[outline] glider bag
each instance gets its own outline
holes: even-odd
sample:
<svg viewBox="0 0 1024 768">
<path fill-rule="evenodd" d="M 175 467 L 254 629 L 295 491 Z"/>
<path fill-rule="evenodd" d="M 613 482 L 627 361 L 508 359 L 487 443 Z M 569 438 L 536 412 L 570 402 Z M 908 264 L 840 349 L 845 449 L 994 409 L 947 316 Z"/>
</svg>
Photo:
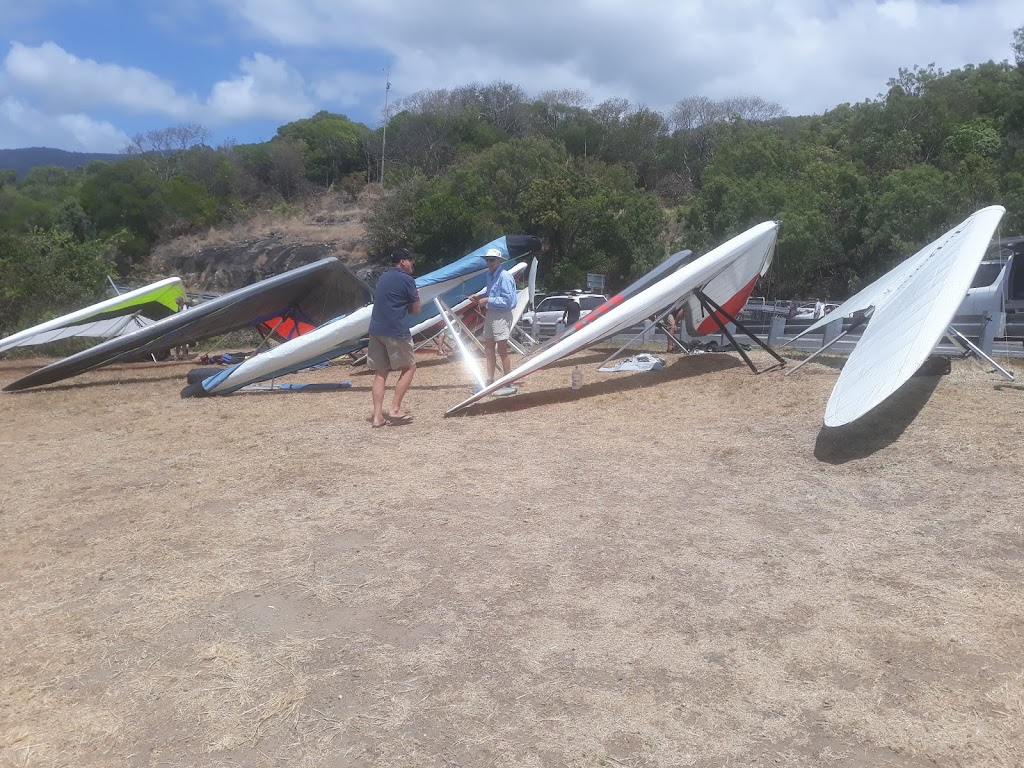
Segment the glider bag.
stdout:
<svg viewBox="0 0 1024 768">
<path fill-rule="evenodd" d="M 209 396 L 209 393 L 203 388 L 202 383 L 205 379 L 223 372 L 223 368 L 193 368 L 188 372 L 186 377 L 188 384 L 181 391 L 180 395 L 182 399 Z"/>
</svg>

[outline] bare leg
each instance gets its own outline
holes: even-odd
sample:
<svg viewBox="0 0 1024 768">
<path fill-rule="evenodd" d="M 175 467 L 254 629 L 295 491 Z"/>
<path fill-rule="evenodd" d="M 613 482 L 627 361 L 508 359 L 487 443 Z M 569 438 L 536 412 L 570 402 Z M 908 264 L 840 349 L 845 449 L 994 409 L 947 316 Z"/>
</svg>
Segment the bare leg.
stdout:
<svg viewBox="0 0 1024 768">
<path fill-rule="evenodd" d="M 492 382 L 495 377 L 496 362 L 495 347 L 496 342 L 494 340 L 484 339 L 485 350 L 486 370 L 486 382 Z M 506 357 L 507 355 L 507 347 L 506 349 Z"/>
<path fill-rule="evenodd" d="M 500 358 L 502 367 L 503 375 L 507 375 L 511 370 L 509 355 L 509 346 L 507 340 L 502 340 L 497 342 L 497 353 Z"/>
<path fill-rule="evenodd" d="M 376 371 L 372 386 L 373 420 L 372 422 L 374 426 L 379 426 L 384 424 L 386 420 L 383 414 L 383 404 L 389 371 Z"/>
<path fill-rule="evenodd" d="M 405 368 L 401 369 L 401 374 L 394 388 L 390 417 L 398 419 L 404 418 L 409 415 L 402 409 L 402 401 L 412 382 L 416 369 L 416 364 Z"/>
</svg>

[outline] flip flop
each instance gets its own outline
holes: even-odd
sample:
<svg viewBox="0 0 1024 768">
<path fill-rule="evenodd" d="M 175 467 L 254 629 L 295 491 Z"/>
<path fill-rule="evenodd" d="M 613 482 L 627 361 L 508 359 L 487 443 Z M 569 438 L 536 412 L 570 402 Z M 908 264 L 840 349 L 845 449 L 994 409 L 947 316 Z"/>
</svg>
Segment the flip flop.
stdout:
<svg viewBox="0 0 1024 768">
<path fill-rule="evenodd" d="M 385 427 L 392 426 L 392 421 L 386 419 L 385 421 L 380 424 L 375 424 L 371 422 L 371 428 L 381 428 Z"/>
<path fill-rule="evenodd" d="M 389 417 L 390 421 L 395 424 L 410 424 L 413 420 L 413 414 L 407 414 L 403 416 L 395 416 L 393 415 Z"/>
</svg>

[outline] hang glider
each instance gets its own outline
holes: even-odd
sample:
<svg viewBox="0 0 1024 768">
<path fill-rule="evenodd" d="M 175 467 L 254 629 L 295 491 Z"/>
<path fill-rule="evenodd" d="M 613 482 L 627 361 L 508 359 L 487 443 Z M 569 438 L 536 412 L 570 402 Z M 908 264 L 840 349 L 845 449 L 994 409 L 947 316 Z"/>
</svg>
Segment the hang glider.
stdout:
<svg viewBox="0 0 1024 768">
<path fill-rule="evenodd" d="M 345 317 L 324 325 L 308 334 L 275 347 L 236 366 L 217 371 L 198 384 L 191 384 L 182 390 L 181 397 L 194 397 L 228 394 L 246 385 L 282 376 L 337 357 L 360 348 L 363 344 L 362 339 L 368 332 L 373 305 L 367 305 Z M 482 274 L 486 267 L 483 255 L 488 248 L 498 248 L 511 259 L 539 249 L 540 241 L 533 236 L 504 236 L 484 245 L 456 262 L 416 279 L 422 305 L 458 287 L 469 279 Z"/>
<path fill-rule="evenodd" d="M 11 335 L 0 340 L 0 352 L 23 346 L 43 344 L 74 337 L 109 338 L 122 335 L 178 312 L 177 298 L 185 296 L 180 278 L 174 277 L 162 280 L 45 322 Z"/>
<path fill-rule="evenodd" d="M 775 222 L 765 222 L 750 229 L 701 257 L 682 266 L 604 313 L 572 334 L 532 357 L 522 365 L 447 411 L 446 415 L 451 415 L 535 371 L 645 320 L 660 311 L 677 307 L 693 293 L 708 288 L 714 288 L 712 299 L 720 305 L 731 303 L 733 296 L 723 294 L 723 288 L 730 280 L 715 281 L 731 271 L 738 274 L 739 265 L 745 265 L 750 275 L 761 274 L 771 262 L 779 225 Z M 750 283 L 749 277 L 743 284 Z"/>
<path fill-rule="evenodd" d="M 846 301 L 828 315 L 814 323 L 789 342 L 840 318 L 857 313 L 868 314 L 869 321 L 857 345 L 845 364 L 826 405 L 824 424 L 829 427 L 838 427 L 856 420 L 877 406 L 903 385 L 920 367 L 945 335 L 958 336 L 950 324 L 970 285 L 1005 209 L 1001 206 L 990 206 L 975 213 Z M 967 341 L 961 337 L 951 339 L 956 343 Z"/>
<path fill-rule="evenodd" d="M 189 344 L 277 318 L 291 318 L 316 323 L 366 303 L 366 290 L 362 282 L 334 256 L 261 281 L 165 318 L 144 328 L 113 339 L 44 367 L 5 386 L 3 391 L 16 391 L 51 383 L 120 361 L 165 350 L 180 345 Z"/>
</svg>

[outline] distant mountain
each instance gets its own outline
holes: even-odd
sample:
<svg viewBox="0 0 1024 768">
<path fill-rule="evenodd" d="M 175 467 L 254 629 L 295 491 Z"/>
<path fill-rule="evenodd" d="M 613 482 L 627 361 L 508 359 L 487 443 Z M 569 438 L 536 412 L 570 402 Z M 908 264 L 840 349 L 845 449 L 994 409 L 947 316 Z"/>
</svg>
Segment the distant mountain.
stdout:
<svg viewBox="0 0 1024 768">
<path fill-rule="evenodd" d="M 64 168 L 75 168 L 83 166 L 93 161 L 99 161 L 112 162 L 124 159 L 125 155 L 120 154 L 72 152 L 58 149 L 39 147 L 14 149 L 0 149 L 0 170 L 15 170 L 19 178 L 23 177 L 32 168 L 40 166 L 56 166 Z"/>
</svg>

